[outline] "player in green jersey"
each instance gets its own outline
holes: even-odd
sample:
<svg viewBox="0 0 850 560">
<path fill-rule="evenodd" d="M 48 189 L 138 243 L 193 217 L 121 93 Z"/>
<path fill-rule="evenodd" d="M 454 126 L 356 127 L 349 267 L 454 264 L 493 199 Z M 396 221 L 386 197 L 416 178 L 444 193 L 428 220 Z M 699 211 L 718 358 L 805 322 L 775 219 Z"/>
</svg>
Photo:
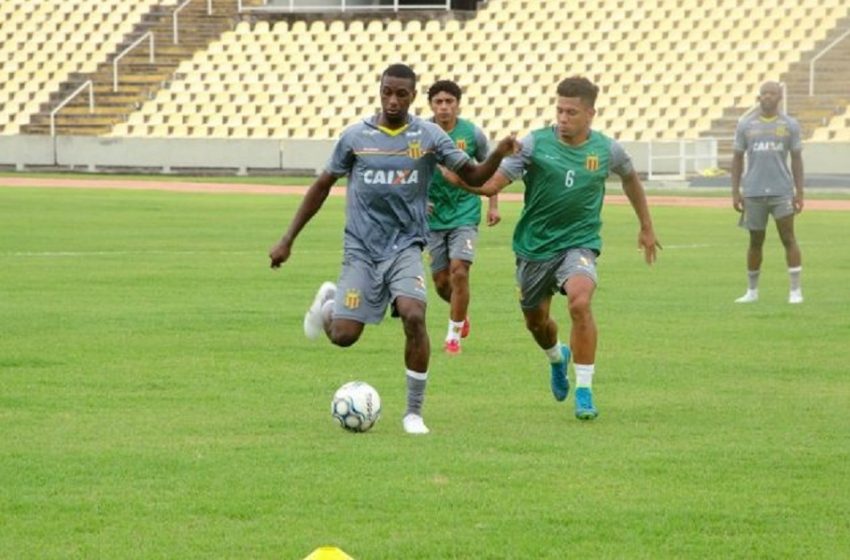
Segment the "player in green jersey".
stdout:
<svg viewBox="0 0 850 560">
<path fill-rule="evenodd" d="M 469 276 L 474 257 L 479 225 L 481 218 L 481 196 L 458 189 L 447 180 L 439 170 L 434 175 L 429 187 L 429 226 L 430 232 L 428 245 L 431 264 L 431 270 L 436 290 L 440 297 L 450 304 L 450 314 L 444 348 L 448 354 L 458 354 L 461 350 L 461 339 L 468 336 L 470 328 L 468 313 L 470 298 Z M 428 100 L 434 115 L 433 121 L 443 129 L 460 149 L 479 162 L 484 161 L 488 153 L 488 143 L 484 132 L 470 121 L 459 117 L 462 92 L 458 84 L 450 80 L 441 80 L 434 83 L 427 92 Z M 498 209 L 498 196 L 488 197 L 487 226 L 496 225 L 500 220 Z"/>
<path fill-rule="evenodd" d="M 517 258 L 517 279 L 521 293 L 521 305 L 527 329 L 550 360 L 550 383 L 553 394 L 558 401 L 566 399 L 569 388 L 567 368 L 572 354 L 576 379 L 575 416 L 586 421 L 599 415 L 592 398 L 592 380 L 594 373 L 597 342 L 597 328 L 591 309 L 591 301 L 597 284 L 596 259 L 601 251 L 601 213 L 607 176 L 612 172 L 620 176 L 623 189 L 637 216 L 640 226 L 637 241 L 647 263 L 652 264 L 660 247 L 655 235 L 643 187 L 628 155 L 616 141 L 592 129 L 598 87 L 582 76 L 564 79 L 557 87 L 556 125 L 533 131 L 523 139 L 520 153 L 505 159 L 496 174 L 477 193 L 493 195 L 521 177 L 525 185 L 524 207 L 514 232 L 513 248 Z M 558 292 L 567 296 L 571 327 L 569 348 L 559 341 L 557 324 L 550 314 L 551 297 Z"/>
</svg>

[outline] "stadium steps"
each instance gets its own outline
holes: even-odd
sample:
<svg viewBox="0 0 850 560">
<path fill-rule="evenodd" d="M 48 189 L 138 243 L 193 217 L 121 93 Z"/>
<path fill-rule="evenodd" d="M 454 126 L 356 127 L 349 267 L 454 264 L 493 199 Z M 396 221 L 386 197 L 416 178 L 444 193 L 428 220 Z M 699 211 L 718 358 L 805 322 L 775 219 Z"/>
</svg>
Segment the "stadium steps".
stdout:
<svg viewBox="0 0 850 560">
<path fill-rule="evenodd" d="M 91 79 L 94 87 L 95 110 L 89 113 L 88 96 L 84 90 L 58 113 L 56 119 L 56 133 L 66 135 L 99 135 L 109 133 L 115 124 L 125 121 L 132 112 L 139 109 L 144 101 L 154 98 L 157 91 L 169 82 L 180 62 L 191 59 L 197 51 L 205 49 L 224 32 L 233 28 L 238 18 L 237 5 L 233 0 L 213 0 L 212 15 L 206 15 L 206 1 L 196 0 L 184 8 L 178 15 L 179 43 L 173 44 L 173 6 L 157 6 L 143 16 L 142 20 L 109 57 L 92 74 L 74 74 L 53 93 L 48 100 L 21 130 L 26 134 L 50 134 L 50 112 L 81 84 Z M 150 63 L 147 40 L 143 42 L 119 60 L 118 67 L 118 91 L 113 91 L 113 60 L 127 47 L 148 32 L 154 32 L 155 63 Z M 262 0 L 243 1 L 245 5 L 260 4 Z"/>
<path fill-rule="evenodd" d="M 810 138 L 816 129 L 826 125 L 830 118 L 845 111 L 850 101 L 850 38 L 846 38 L 818 60 L 815 66 L 816 87 L 814 96 L 809 96 L 809 69 L 812 58 L 850 28 L 850 16 L 843 17 L 823 40 L 817 43 L 812 50 L 803 53 L 800 60 L 792 64 L 788 71 L 781 76 L 779 80 L 786 84 L 786 92 L 788 113 L 799 121 L 803 139 Z M 733 139 L 738 120 L 749 107 L 725 107 L 722 116 L 712 122 L 710 129 L 701 133 L 700 137 L 713 137 L 718 139 L 718 162 L 720 167 L 727 170 L 731 169 Z"/>
</svg>

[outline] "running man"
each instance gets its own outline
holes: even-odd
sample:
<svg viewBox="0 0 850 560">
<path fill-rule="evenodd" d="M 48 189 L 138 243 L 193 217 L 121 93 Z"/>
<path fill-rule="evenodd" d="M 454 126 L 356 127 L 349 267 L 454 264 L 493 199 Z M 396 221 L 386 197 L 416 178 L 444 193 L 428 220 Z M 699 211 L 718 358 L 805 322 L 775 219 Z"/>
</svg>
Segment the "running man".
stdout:
<svg viewBox="0 0 850 560">
<path fill-rule="evenodd" d="M 429 189 L 429 223 L 430 233 L 428 248 L 431 261 L 431 270 L 436 290 L 440 297 L 450 304 L 450 313 L 444 347 L 448 354 L 459 354 L 461 350 L 461 339 L 468 336 L 470 328 L 468 313 L 470 298 L 469 275 L 474 258 L 479 225 L 481 218 L 481 196 L 457 188 L 443 176 L 442 172 L 438 169 L 431 182 Z M 488 141 L 483 131 L 471 122 L 459 117 L 462 92 L 458 84 L 449 80 L 442 80 L 434 83 L 427 92 L 429 104 L 433 112 L 433 121 L 447 133 L 457 147 L 479 162 L 484 161 L 488 153 Z M 498 209 L 498 196 L 488 197 L 487 226 L 496 225 L 500 220 Z"/>
<path fill-rule="evenodd" d="M 523 139 L 521 153 L 505 159 L 497 173 L 478 192 L 490 196 L 521 177 L 525 185 L 524 206 L 513 236 L 513 247 L 517 260 L 516 278 L 520 289 L 520 302 L 527 329 L 549 359 L 551 389 L 556 400 L 565 401 L 569 391 L 568 364 L 572 354 L 576 379 L 575 416 L 581 420 L 595 419 L 599 412 L 593 402 L 592 391 L 598 333 L 591 308 L 591 302 L 597 283 L 596 260 L 601 251 L 601 215 L 607 175 L 612 172 L 620 176 L 623 189 L 637 216 L 640 226 L 637 241 L 647 263 L 652 264 L 656 258 L 657 241 L 643 187 L 628 155 L 617 141 L 591 128 L 599 88 L 583 76 L 564 79 L 557 87 L 556 125 L 533 131 Z M 569 347 L 559 341 L 557 324 L 549 312 L 554 293 L 567 295 L 571 327 Z"/>
<path fill-rule="evenodd" d="M 421 414 L 429 371 L 430 345 L 426 325 L 426 289 L 422 252 L 427 240 L 427 189 L 437 165 L 441 164 L 455 172 L 469 185 L 481 185 L 496 171 L 504 156 L 515 153 L 520 147 L 513 136 L 505 137 L 483 163 L 475 164 L 437 125 L 407 113 L 416 93 L 416 77 L 411 67 L 394 63 L 383 72 L 380 83 L 381 111 L 347 128 L 338 139 L 326 168 L 310 186 L 284 235 L 270 250 L 271 268 L 278 268 L 289 259 L 295 239 L 304 227 L 320 209 L 337 179 L 348 174 L 342 271 L 336 284 L 327 281 L 320 287 L 304 319 L 304 332 L 312 340 L 324 332 L 333 344 L 344 347 L 352 346 L 360 337 L 366 324 L 377 324 L 382 320 L 388 307 L 401 319 L 405 335 L 404 361 L 406 366 L 407 408 L 402 424 L 408 434 L 425 434 L 429 432 Z"/>
<path fill-rule="evenodd" d="M 780 239 L 784 247 L 790 285 L 788 302 L 795 305 L 803 302 L 801 283 L 802 260 L 794 229 L 794 217 L 803 211 L 804 174 L 803 170 L 801 133 L 798 121 L 778 111 L 783 93 L 779 83 L 770 81 L 762 84 L 758 98 L 760 110 L 739 122 L 736 130 L 732 168 L 732 196 L 734 209 L 742 214 L 739 224 L 750 232 L 747 256 L 748 289 L 744 295 L 734 301 L 738 303 L 753 303 L 759 299 L 758 287 L 768 216 L 773 216 Z M 747 171 L 743 178 L 743 195 L 741 188 L 745 152 L 747 161 Z M 791 161 L 790 173 L 787 164 L 789 152 Z"/>
</svg>

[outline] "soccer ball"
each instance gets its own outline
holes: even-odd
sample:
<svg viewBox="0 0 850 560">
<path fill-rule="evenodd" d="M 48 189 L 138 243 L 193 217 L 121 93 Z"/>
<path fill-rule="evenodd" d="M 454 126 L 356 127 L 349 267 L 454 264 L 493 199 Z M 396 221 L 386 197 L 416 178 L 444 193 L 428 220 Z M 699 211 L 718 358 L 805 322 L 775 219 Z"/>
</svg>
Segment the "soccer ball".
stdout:
<svg viewBox="0 0 850 560">
<path fill-rule="evenodd" d="M 379 418 L 381 411 L 381 403 L 379 393 L 370 385 L 361 381 L 354 381 L 343 384 L 335 393 L 331 405 L 332 416 L 347 430 L 355 432 L 365 432 L 372 428 Z"/>
</svg>

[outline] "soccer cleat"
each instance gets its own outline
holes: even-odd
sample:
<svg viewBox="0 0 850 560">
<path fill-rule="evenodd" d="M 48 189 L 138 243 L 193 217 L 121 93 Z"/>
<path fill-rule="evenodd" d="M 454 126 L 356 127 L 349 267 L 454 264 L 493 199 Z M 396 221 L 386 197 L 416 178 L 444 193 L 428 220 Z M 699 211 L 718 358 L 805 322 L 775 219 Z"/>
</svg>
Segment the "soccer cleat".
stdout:
<svg viewBox="0 0 850 560">
<path fill-rule="evenodd" d="M 460 354 L 461 352 L 460 342 L 457 340 L 447 340 L 444 345 L 444 349 L 447 354 L 454 355 Z"/>
<path fill-rule="evenodd" d="M 464 319 L 464 320 L 460 335 L 462 339 L 468 337 L 470 330 L 470 322 L 468 317 Z"/>
<path fill-rule="evenodd" d="M 793 290 L 789 292 L 789 296 L 788 301 L 789 304 L 798 304 L 803 303 L 803 296 L 801 290 Z"/>
<path fill-rule="evenodd" d="M 335 296 L 336 288 L 335 284 L 331 282 L 324 282 L 320 287 L 316 294 L 312 303 L 305 315 L 303 324 L 304 332 L 307 338 L 311 340 L 317 339 L 324 331 L 324 327 L 321 310 L 325 302 L 331 299 Z"/>
<path fill-rule="evenodd" d="M 593 404 L 592 397 L 592 390 L 588 387 L 578 387 L 575 392 L 575 417 L 581 420 L 590 420 L 594 419 L 598 416 L 598 412 Z"/>
<path fill-rule="evenodd" d="M 410 413 L 403 417 L 403 426 L 406 433 L 411 434 L 428 434 L 430 431 L 424 423 L 423 418 L 419 415 Z"/>
<path fill-rule="evenodd" d="M 563 361 L 550 364 L 551 368 L 551 378 L 550 382 L 552 393 L 557 401 L 562 401 L 566 399 L 569 389 L 569 383 L 567 375 L 568 366 L 571 355 L 570 349 L 562 345 L 561 350 Z"/>
<path fill-rule="evenodd" d="M 758 301 L 759 297 L 758 290 L 752 290 L 748 289 L 746 293 L 742 296 L 736 299 L 734 303 L 750 303 Z"/>
</svg>

